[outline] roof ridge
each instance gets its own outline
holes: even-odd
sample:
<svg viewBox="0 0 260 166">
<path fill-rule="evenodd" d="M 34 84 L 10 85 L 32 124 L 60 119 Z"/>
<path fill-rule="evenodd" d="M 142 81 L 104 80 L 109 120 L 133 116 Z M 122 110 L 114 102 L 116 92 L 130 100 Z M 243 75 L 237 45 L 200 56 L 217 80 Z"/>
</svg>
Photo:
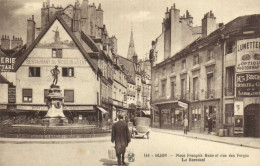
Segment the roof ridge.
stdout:
<svg viewBox="0 0 260 166">
<path fill-rule="evenodd" d="M 21 56 L 19 56 L 15 64 L 15 71 L 19 70 L 18 69 L 29 55 L 35 47 L 40 41 L 48 31 L 55 21 L 56 20 L 58 20 L 65 30 L 75 43 L 80 51 L 86 59 L 90 65 L 95 71 L 96 72 L 98 71 L 98 67 L 97 66 L 90 57 L 80 42 L 73 33 L 60 15 L 63 14 L 63 12 L 57 12 L 51 19 L 46 26 L 32 43 L 25 51 Z"/>
</svg>

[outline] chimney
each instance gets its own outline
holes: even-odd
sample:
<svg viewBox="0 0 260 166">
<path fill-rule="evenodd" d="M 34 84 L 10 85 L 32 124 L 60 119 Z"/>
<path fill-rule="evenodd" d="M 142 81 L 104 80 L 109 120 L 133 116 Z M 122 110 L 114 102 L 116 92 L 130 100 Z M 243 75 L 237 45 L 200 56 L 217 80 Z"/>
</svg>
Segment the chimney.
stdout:
<svg viewBox="0 0 260 166">
<path fill-rule="evenodd" d="M 89 23 L 88 8 L 88 0 L 84 0 L 81 5 L 80 10 L 81 26 L 81 31 L 83 31 L 87 36 L 88 34 L 88 25 L 91 23 Z"/>
<path fill-rule="evenodd" d="M 9 50 L 10 48 L 10 41 L 9 36 L 3 35 L 1 39 L 1 49 L 5 50 Z"/>
<path fill-rule="evenodd" d="M 81 16 L 80 15 L 80 8 L 79 4 L 80 5 L 78 1 L 76 2 L 75 3 L 74 9 L 73 13 L 74 11 L 73 20 L 73 32 L 79 32 L 81 28 L 80 25 Z"/>
<path fill-rule="evenodd" d="M 97 21 L 96 19 L 97 22 L 96 23 L 98 27 L 102 28 L 103 26 L 103 10 L 101 8 L 101 4 L 99 4 L 98 9 L 96 11 L 96 15 Z"/>
<path fill-rule="evenodd" d="M 211 10 L 210 12 L 209 12 L 205 14 L 203 19 L 202 20 L 202 37 L 206 37 L 207 36 L 211 33 L 216 30 L 216 17 L 214 16 L 214 12 L 213 14 Z"/>
<path fill-rule="evenodd" d="M 96 26 L 95 28 L 97 18 L 96 17 L 96 7 L 94 3 L 93 4 L 88 6 L 88 13 L 89 19 L 88 17 L 89 21 L 89 24 L 87 30 L 88 28 L 88 35 L 92 37 L 95 37 L 96 35 Z"/>
<path fill-rule="evenodd" d="M 110 38 L 111 44 L 111 48 L 114 54 L 117 55 L 117 39 L 114 35 Z"/>
<path fill-rule="evenodd" d="M 34 16 L 33 14 L 31 19 L 30 17 L 27 21 L 27 41 L 26 45 L 27 43 L 26 47 L 28 48 L 32 43 L 35 39 L 35 25 Z"/>
</svg>

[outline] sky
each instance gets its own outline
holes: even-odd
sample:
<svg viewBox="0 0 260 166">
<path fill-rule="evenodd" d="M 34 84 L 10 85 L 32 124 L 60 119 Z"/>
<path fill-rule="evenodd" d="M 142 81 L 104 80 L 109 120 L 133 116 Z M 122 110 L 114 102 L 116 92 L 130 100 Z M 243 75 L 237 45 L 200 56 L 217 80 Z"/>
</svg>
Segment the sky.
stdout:
<svg viewBox="0 0 260 166">
<path fill-rule="evenodd" d="M 156 39 L 161 34 L 162 28 L 162 22 L 167 7 L 171 7 L 175 3 L 177 9 L 180 9 L 180 15 L 184 15 L 187 9 L 193 17 L 194 25 L 201 26 L 201 20 L 205 14 L 211 10 L 215 14 L 217 22 L 225 24 L 239 16 L 254 14 L 260 14 L 260 0 L 89 0 L 89 3 L 95 3 L 97 7 L 100 2 L 104 13 L 104 22 L 110 36 L 115 35 L 118 40 L 118 53 L 126 58 L 130 39 L 131 27 L 133 28 L 133 32 L 136 52 L 140 59 L 148 56 L 148 53 L 151 47 L 151 41 Z M 26 38 L 26 29 L 27 19 L 34 15 L 36 22 L 36 27 L 40 27 L 40 15 L 42 4 L 45 0 L 0 0 L 0 36 L 5 35 L 22 37 L 25 44 Z M 74 4 L 75 0 L 50 0 L 55 6 L 60 5 L 65 8 L 69 4 Z M 83 0 L 79 0 L 80 4 Z"/>
</svg>

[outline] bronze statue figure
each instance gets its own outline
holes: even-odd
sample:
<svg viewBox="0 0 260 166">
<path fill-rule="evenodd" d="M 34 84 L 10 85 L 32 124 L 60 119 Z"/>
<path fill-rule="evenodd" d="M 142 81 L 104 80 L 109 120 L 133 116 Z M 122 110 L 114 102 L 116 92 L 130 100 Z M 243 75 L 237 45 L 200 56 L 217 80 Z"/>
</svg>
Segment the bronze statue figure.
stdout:
<svg viewBox="0 0 260 166">
<path fill-rule="evenodd" d="M 53 80 L 53 85 L 57 85 L 58 79 L 58 74 L 60 74 L 60 72 L 57 65 L 56 64 L 55 68 L 52 69 L 51 72 L 54 79 Z"/>
</svg>

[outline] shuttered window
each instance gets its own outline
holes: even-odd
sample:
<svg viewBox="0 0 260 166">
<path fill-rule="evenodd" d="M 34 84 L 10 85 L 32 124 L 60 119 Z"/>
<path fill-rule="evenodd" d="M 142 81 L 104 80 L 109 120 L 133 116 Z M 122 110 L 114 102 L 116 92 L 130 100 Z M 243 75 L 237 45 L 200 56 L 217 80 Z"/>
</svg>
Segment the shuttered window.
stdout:
<svg viewBox="0 0 260 166">
<path fill-rule="evenodd" d="M 64 90 L 64 102 L 74 102 L 74 90 Z"/>
</svg>

